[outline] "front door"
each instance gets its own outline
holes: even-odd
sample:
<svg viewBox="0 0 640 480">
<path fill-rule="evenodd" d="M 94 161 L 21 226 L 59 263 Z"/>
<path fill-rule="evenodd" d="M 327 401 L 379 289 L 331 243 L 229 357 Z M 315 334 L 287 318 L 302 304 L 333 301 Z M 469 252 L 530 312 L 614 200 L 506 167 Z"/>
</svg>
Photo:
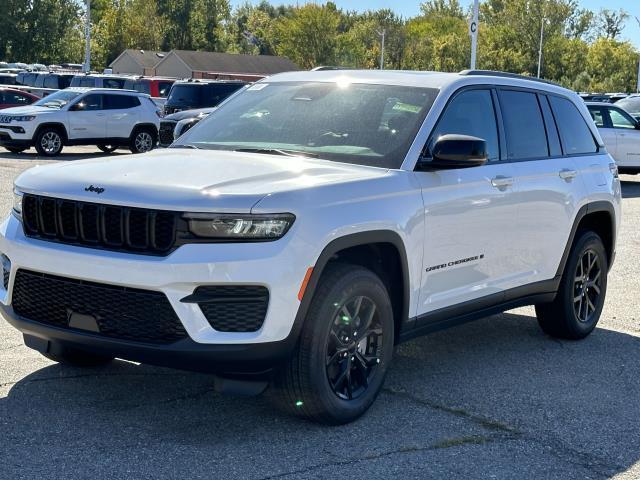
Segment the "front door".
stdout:
<svg viewBox="0 0 640 480">
<path fill-rule="evenodd" d="M 459 92 L 446 107 L 427 144 L 427 153 L 439 137 L 446 134 L 462 134 L 483 138 L 487 143 L 489 162 L 483 167 L 415 173 L 422 187 L 425 221 L 423 275 L 418 310 L 419 316 L 450 306 L 492 295 L 493 301 L 514 284 L 513 260 L 518 248 L 512 240 L 513 227 L 517 219 L 517 204 L 513 201 L 514 173 L 512 164 L 500 162 L 500 144 L 494 104 L 495 95 L 492 89 L 471 89 Z M 432 321 L 427 314 L 418 324 L 425 324 Z"/>
<path fill-rule="evenodd" d="M 91 94 L 82 98 L 75 104 L 70 107 L 68 113 L 68 122 L 70 127 L 69 136 L 70 140 L 103 139 L 106 135 L 106 115 L 103 106 L 103 95 L 99 94 Z"/>
</svg>

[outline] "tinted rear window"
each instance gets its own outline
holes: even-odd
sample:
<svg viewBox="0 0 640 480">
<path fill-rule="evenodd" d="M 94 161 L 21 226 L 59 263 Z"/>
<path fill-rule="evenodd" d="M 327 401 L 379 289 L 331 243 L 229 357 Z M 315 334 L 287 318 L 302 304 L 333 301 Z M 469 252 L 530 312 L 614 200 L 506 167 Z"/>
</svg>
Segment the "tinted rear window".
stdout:
<svg viewBox="0 0 640 480">
<path fill-rule="evenodd" d="M 104 106 L 105 109 L 127 109 L 136 107 L 140 105 L 139 99 L 137 97 L 128 95 L 107 95 L 109 94 L 103 96 Z"/>
<path fill-rule="evenodd" d="M 552 96 L 549 99 L 558 127 L 565 155 L 594 153 L 598 151 L 598 147 L 588 126 L 585 120 L 574 104 L 570 100 L 558 97 Z"/>
<path fill-rule="evenodd" d="M 174 84 L 169 94 L 167 102 L 172 105 L 176 105 L 194 107 L 212 107 L 216 106 L 238 89 L 242 88 L 243 84 Z"/>
<path fill-rule="evenodd" d="M 548 156 L 548 147 L 544 122 L 536 94 L 528 92 L 504 90 L 500 94 L 501 106 L 506 135 L 508 159 L 524 159 L 543 158 Z"/>
</svg>

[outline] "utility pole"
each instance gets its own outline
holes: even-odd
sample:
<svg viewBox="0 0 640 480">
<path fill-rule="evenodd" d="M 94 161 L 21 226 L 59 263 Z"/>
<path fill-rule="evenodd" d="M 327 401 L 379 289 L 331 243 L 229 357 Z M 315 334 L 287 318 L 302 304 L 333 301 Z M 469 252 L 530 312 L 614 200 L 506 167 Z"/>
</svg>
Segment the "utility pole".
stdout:
<svg viewBox="0 0 640 480">
<path fill-rule="evenodd" d="M 378 31 L 377 33 L 381 36 L 381 51 L 380 66 L 380 70 L 384 70 L 384 57 L 385 43 L 386 29 L 382 29 L 382 31 Z"/>
<path fill-rule="evenodd" d="M 83 70 L 88 73 L 91 68 L 91 51 L 90 47 L 91 23 L 90 9 L 91 7 L 91 0 L 86 0 L 86 14 L 85 35 L 85 39 L 86 43 L 85 48 L 85 60 Z"/>
<path fill-rule="evenodd" d="M 473 13 L 471 20 L 469 24 L 469 32 L 471 36 L 471 62 L 470 66 L 471 70 L 476 70 L 477 50 L 478 27 L 479 23 L 479 0 L 474 0 Z"/>
<path fill-rule="evenodd" d="M 540 40 L 539 49 L 538 62 L 538 66 L 537 77 L 540 78 L 541 76 L 541 70 L 542 62 L 543 50 L 544 28 L 545 22 L 544 13 L 541 20 Z"/>
</svg>

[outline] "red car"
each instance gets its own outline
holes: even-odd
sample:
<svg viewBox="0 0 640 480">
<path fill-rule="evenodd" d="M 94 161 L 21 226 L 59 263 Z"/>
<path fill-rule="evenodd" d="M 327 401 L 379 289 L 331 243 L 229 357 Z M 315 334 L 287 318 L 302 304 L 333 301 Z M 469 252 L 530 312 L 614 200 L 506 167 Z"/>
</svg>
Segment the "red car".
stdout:
<svg viewBox="0 0 640 480">
<path fill-rule="evenodd" d="M 166 98 L 168 95 L 171 87 L 176 80 L 176 79 L 157 77 L 136 77 L 126 81 L 123 88 L 133 90 L 150 95 L 152 97 Z"/>
<path fill-rule="evenodd" d="M 0 88 L 0 109 L 29 105 L 40 99 L 39 97 L 17 89 L 7 88 Z"/>
</svg>

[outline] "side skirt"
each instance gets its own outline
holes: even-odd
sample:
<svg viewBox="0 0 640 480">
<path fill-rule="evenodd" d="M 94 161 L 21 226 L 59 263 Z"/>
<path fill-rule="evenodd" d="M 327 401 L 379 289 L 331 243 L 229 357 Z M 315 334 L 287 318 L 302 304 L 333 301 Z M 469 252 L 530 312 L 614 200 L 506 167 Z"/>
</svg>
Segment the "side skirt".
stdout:
<svg viewBox="0 0 640 480">
<path fill-rule="evenodd" d="M 416 326 L 410 329 L 403 329 L 397 342 L 399 344 L 415 338 L 480 319 L 512 309 L 524 306 L 552 302 L 555 298 L 561 277 L 559 276 L 553 279 L 509 290 L 441 309 L 418 316 L 410 323 Z"/>
</svg>

